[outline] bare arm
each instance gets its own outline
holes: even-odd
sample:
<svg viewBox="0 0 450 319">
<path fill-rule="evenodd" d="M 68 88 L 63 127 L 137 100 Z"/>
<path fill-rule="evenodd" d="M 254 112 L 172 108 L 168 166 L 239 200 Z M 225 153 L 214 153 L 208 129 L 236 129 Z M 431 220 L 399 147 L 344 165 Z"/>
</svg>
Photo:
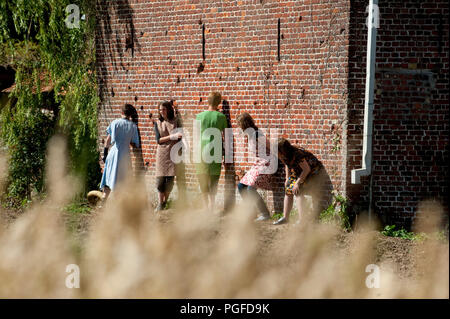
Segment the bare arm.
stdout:
<svg viewBox="0 0 450 319">
<path fill-rule="evenodd" d="M 111 135 L 107 135 L 107 136 L 104 146 L 105 148 L 109 148 L 111 145 Z"/>
<path fill-rule="evenodd" d="M 154 121 L 154 128 L 156 140 L 157 144 L 163 144 L 168 142 L 172 140 L 177 140 L 181 138 L 182 138 L 182 133 L 180 132 L 169 135 L 164 137 L 160 137 L 160 135 L 156 121 Z"/>
<path fill-rule="evenodd" d="M 290 172 L 289 168 L 285 163 L 285 187 L 289 187 L 287 186 L 289 185 L 288 182 L 290 174 Z"/>
<path fill-rule="evenodd" d="M 302 169 L 302 173 L 301 174 L 297 180 L 297 183 L 303 183 L 306 179 L 306 178 L 311 171 L 311 168 L 307 161 L 304 158 L 299 164 L 300 168 Z"/>
<path fill-rule="evenodd" d="M 108 153 L 109 148 L 111 145 L 111 135 L 108 134 L 106 140 L 104 144 L 103 156 L 102 158 L 103 162 L 106 162 L 106 160 Z"/>
<path fill-rule="evenodd" d="M 182 137 L 182 133 L 178 132 L 180 133 L 176 133 L 163 137 L 160 138 L 158 144 L 163 144 L 169 141 L 177 140 L 181 138 Z"/>
</svg>

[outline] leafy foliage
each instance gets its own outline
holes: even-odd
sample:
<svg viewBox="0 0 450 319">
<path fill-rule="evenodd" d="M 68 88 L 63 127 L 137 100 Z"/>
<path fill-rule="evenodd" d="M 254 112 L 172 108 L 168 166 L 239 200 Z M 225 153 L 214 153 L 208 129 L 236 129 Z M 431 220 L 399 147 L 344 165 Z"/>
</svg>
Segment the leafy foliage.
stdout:
<svg viewBox="0 0 450 319">
<path fill-rule="evenodd" d="M 418 233 L 413 232 L 409 232 L 403 228 L 396 230 L 396 225 L 386 225 L 384 229 L 381 233 L 385 236 L 396 237 L 409 240 L 422 241 L 428 239 L 433 239 L 438 240 L 444 242 L 448 241 L 445 230 L 438 231 L 431 233 L 426 233 L 422 232 Z"/>
<path fill-rule="evenodd" d="M 397 237 L 410 240 L 415 240 L 420 239 L 424 236 L 420 234 L 416 234 L 413 232 L 409 232 L 402 228 L 398 230 L 395 230 L 396 226 L 397 225 L 386 225 L 384 229 L 381 233 L 385 236 L 393 237 Z"/>
<path fill-rule="evenodd" d="M 8 185 L 9 201 L 7 204 L 11 206 L 17 206 L 27 203 L 30 199 L 31 192 L 34 190 L 38 193 L 42 192 L 43 188 L 46 144 L 49 137 L 53 134 L 54 121 L 51 117 L 34 108 L 30 110 L 30 114 L 25 114 L 18 113 L 8 126 L 1 127 L 10 135 L 4 134 L 8 136 L 9 143 L 10 159 Z"/>
<path fill-rule="evenodd" d="M 276 220 L 282 217 L 283 217 L 283 213 L 274 213 L 271 217 L 272 220 Z"/>
<path fill-rule="evenodd" d="M 320 221 L 326 223 L 337 222 L 344 230 L 349 231 L 351 230 L 351 226 L 349 218 L 347 211 L 348 203 L 346 198 L 338 193 L 334 193 L 333 199 L 331 204 L 323 211 L 321 213 L 319 217 Z"/>
<path fill-rule="evenodd" d="M 46 143 L 51 135 L 57 131 L 66 135 L 69 139 L 70 159 L 72 171 L 86 180 L 85 188 L 96 188 L 100 174 L 97 146 L 97 112 L 98 98 L 94 65 L 95 61 L 95 2 L 88 0 L 73 1 L 65 0 L 0 0 L 0 64 L 7 64 L 12 66 L 16 72 L 14 89 L 10 96 L 13 100 L 1 111 L 1 139 L 10 152 L 10 164 L 8 196 L 20 201 L 29 196 L 32 189 L 41 192 L 43 188 L 43 170 L 45 162 Z M 82 20 L 79 28 L 68 28 L 65 23 L 66 15 L 65 7 L 72 3 L 77 4 L 87 17 L 86 21 Z M 21 165 L 15 161 L 24 161 L 31 164 Z M 51 93 L 41 92 L 42 85 Z M 50 116 L 43 114 L 43 110 L 47 110 Z"/>
<path fill-rule="evenodd" d="M 421 232 L 419 233 L 409 232 L 403 228 L 396 230 L 396 225 L 386 225 L 384 229 L 381 233 L 385 236 L 394 237 L 400 238 L 408 240 L 421 241 L 428 239 L 433 239 L 438 240 L 444 242 L 448 242 L 448 231 L 444 230 L 438 231 L 431 233 L 427 233 Z"/>
<path fill-rule="evenodd" d="M 272 220 L 277 220 L 282 217 L 283 217 L 283 213 L 282 212 L 280 213 L 274 213 L 271 217 Z M 298 215 L 298 211 L 293 209 L 289 214 L 290 218 L 291 217 Z"/>
</svg>

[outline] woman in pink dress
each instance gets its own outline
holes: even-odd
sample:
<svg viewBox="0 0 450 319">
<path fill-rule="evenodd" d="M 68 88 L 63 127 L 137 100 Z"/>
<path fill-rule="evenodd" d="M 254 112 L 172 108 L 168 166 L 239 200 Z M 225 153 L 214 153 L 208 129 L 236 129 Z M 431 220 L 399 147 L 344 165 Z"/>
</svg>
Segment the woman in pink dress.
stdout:
<svg viewBox="0 0 450 319">
<path fill-rule="evenodd" d="M 240 114 L 237 120 L 239 126 L 248 138 L 248 144 L 250 152 L 254 155 L 255 159 L 251 168 L 243 177 L 238 185 L 238 189 L 243 199 L 255 201 L 260 214 L 256 221 L 266 220 L 270 218 L 270 213 L 263 199 L 257 191 L 257 189 L 271 190 L 273 184 L 272 177 L 274 172 L 271 164 L 277 164 L 277 158 L 271 154 L 269 141 L 263 133 L 259 130 L 250 114 L 245 112 L 245 113 Z M 265 154 L 261 154 L 260 152 L 265 152 Z"/>
</svg>

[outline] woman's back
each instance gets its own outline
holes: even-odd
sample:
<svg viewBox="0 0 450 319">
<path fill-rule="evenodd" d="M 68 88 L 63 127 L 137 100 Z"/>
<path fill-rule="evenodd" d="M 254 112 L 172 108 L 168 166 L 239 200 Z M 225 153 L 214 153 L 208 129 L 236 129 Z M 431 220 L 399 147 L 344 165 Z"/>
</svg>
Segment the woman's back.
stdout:
<svg viewBox="0 0 450 319">
<path fill-rule="evenodd" d="M 136 126 L 133 122 L 126 119 L 115 119 L 110 125 L 107 130 L 107 133 L 111 135 L 111 143 L 115 146 L 120 150 L 129 150 L 129 146 L 131 142 L 138 146 L 139 146 L 139 142 L 137 130 Z"/>
<path fill-rule="evenodd" d="M 295 149 L 295 150 L 292 157 L 287 164 L 290 169 L 292 169 L 300 176 L 302 170 L 298 164 L 304 159 L 307 161 L 312 171 L 313 172 L 314 172 L 320 169 L 323 165 L 317 158 L 316 156 L 302 147 L 295 145 L 293 145 Z"/>
<path fill-rule="evenodd" d="M 116 119 L 107 127 L 107 132 L 111 137 L 111 141 L 112 147 L 106 159 L 102 179 L 100 186 L 101 190 L 105 186 L 109 187 L 112 190 L 114 190 L 116 183 L 124 179 L 127 174 L 131 169 L 130 152 L 130 142 L 139 147 L 139 139 L 137 127 L 132 121 L 125 119 Z"/>
</svg>

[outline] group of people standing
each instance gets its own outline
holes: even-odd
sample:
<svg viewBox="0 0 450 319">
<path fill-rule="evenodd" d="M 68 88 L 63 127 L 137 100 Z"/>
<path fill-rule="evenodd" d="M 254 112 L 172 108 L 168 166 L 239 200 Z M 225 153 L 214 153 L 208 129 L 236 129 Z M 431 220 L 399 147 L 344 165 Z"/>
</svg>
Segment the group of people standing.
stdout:
<svg viewBox="0 0 450 319">
<path fill-rule="evenodd" d="M 240 180 L 237 187 L 242 199 L 254 202 L 259 212 L 258 221 L 270 219 L 270 211 L 257 189 L 274 190 L 275 184 L 273 170 L 268 169 L 271 163 L 281 161 L 285 167 L 285 175 L 283 216 L 273 223 L 277 225 L 287 223 L 293 206 L 294 197 L 296 196 L 299 219 L 299 223 L 303 215 L 303 194 L 307 191 L 313 198 L 313 206 L 317 208 L 321 195 L 325 172 L 322 163 L 311 153 L 299 147 L 294 146 L 286 139 L 282 138 L 278 140 L 278 154 L 272 154 L 268 138 L 259 130 L 250 114 L 246 112 L 239 115 L 237 119 L 237 125 L 246 134 L 248 141 L 248 147 L 253 153 L 254 160 L 251 167 Z M 179 170 L 180 164 L 174 162 L 171 155 L 173 146 L 184 137 L 180 130 L 181 124 L 175 101 L 163 101 L 159 106 L 159 118 L 152 118 L 157 146 L 156 155 L 156 186 L 159 196 L 159 203 L 155 210 L 160 211 L 164 209 L 174 185 L 175 176 L 177 176 L 177 187 L 184 195 L 185 187 L 184 176 L 179 179 Z M 140 146 L 136 124 L 131 121 L 132 105 L 126 104 L 123 109 L 123 117 L 114 121 L 108 126 L 104 154 L 105 165 L 100 186 L 106 199 L 110 192 L 129 170 L 130 160 L 130 144 L 135 147 Z M 228 125 L 227 117 L 217 109 L 222 102 L 222 95 L 217 92 L 212 92 L 208 99 L 208 109 L 198 114 L 196 119 L 200 125 L 200 140 L 195 142 L 200 143 L 200 150 L 202 154 L 207 153 L 213 158 L 216 150 L 208 146 L 215 138 L 214 134 L 204 134 L 205 130 L 214 129 L 219 131 L 223 134 Z M 196 163 L 196 171 L 203 200 L 207 209 L 213 212 L 217 189 L 222 167 L 222 159 L 214 161 L 204 161 L 202 155 L 200 163 Z"/>
</svg>

